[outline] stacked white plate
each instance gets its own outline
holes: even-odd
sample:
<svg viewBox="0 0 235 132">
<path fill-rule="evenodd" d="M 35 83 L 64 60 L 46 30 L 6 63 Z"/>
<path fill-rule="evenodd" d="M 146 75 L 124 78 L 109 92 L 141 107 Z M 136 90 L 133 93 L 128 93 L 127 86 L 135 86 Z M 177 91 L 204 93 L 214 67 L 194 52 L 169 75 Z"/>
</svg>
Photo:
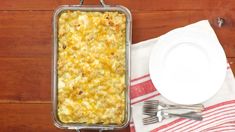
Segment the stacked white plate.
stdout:
<svg viewBox="0 0 235 132">
<path fill-rule="evenodd" d="M 171 101 L 175 103 L 182 104 L 195 104 L 202 103 L 207 100 L 211 98 L 221 87 L 224 81 L 226 73 L 227 64 L 226 57 L 224 51 L 217 38 L 213 30 L 210 26 L 206 25 L 205 23 L 210 24 L 206 21 L 201 21 L 201 28 L 193 28 L 193 25 L 189 25 L 192 27 L 185 27 L 174 30 L 162 36 L 152 50 L 149 63 L 150 76 L 155 87 L 160 92 L 162 96 Z"/>
</svg>

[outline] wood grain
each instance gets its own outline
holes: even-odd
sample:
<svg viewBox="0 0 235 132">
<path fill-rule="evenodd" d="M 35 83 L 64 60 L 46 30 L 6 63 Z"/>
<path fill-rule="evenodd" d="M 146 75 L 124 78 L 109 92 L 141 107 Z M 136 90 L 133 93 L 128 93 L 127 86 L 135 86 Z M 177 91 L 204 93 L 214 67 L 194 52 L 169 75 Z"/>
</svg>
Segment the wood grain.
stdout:
<svg viewBox="0 0 235 132">
<path fill-rule="evenodd" d="M 53 126 L 52 118 L 50 117 L 51 113 L 51 108 L 50 104 L 0 104 L 1 109 L 0 110 L 0 117 L 1 115 L 0 121 L 1 127 L 1 131 L 36 131 L 40 132 L 45 131 L 57 131 L 61 130 Z"/>
<path fill-rule="evenodd" d="M 224 9 L 235 9 L 235 1 L 233 0 L 141 0 L 137 1 L 131 0 L 105 0 L 105 3 L 113 5 L 122 5 L 127 7 L 132 11 L 157 11 L 168 10 L 172 11 L 179 10 L 203 10 L 207 9 L 211 10 Z M 31 1 L 27 0 L 1 0 L 0 9 L 1 10 L 52 10 L 59 6 L 59 5 L 68 4 L 79 4 L 79 0 L 35 0 Z M 85 0 L 84 4 L 99 4 L 98 0 Z"/>
<path fill-rule="evenodd" d="M 0 81 L 1 86 L 0 99 L 0 103 L 13 103 L 28 102 L 32 103 L 45 102 L 49 102 L 51 99 L 51 83 L 50 85 L 51 80 L 50 71 L 51 73 L 50 67 L 51 69 L 50 62 L 50 58 L 41 58 L 27 59 L 23 58 L 25 59 L 1 59 L 0 62 L 1 67 L 0 68 L 0 74 L 1 72 Z M 235 71 L 235 58 L 229 58 L 228 61 L 230 64 L 233 71 Z"/>
<path fill-rule="evenodd" d="M 34 12 L 26 11 L 0 11 L 0 42 L 1 40 L 0 46 L 1 48 L 0 57 L 36 57 L 34 56 L 50 57 L 51 55 L 51 49 L 52 45 L 51 41 L 51 37 L 52 25 L 51 27 L 52 19 L 52 11 L 48 12 L 32 11 Z"/>
<path fill-rule="evenodd" d="M 0 38 L 1 42 L 0 44 L 2 51 L 0 53 L 0 57 L 34 57 L 36 56 L 47 57 L 51 56 L 52 38 L 51 40 L 52 26 L 52 11 L 0 11 Z M 235 13 L 228 11 L 221 10 L 217 11 L 169 11 L 137 12 L 133 12 L 133 43 L 135 43 L 164 34 L 169 31 L 175 28 L 179 27 L 205 19 L 209 19 L 212 25 L 216 32 L 221 43 L 224 47 L 227 55 L 227 57 L 235 57 L 235 43 L 234 45 L 235 34 L 233 33 L 235 29 Z M 215 19 L 219 16 L 226 18 L 226 22 L 223 28 L 218 28 Z"/>
<path fill-rule="evenodd" d="M 51 113 L 51 56 L 51 52 L 52 46 L 51 42 L 52 26 L 52 20 L 53 10 L 60 5 L 67 4 L 78 4 L 80 0 L 1 0 L 0 9 L 0 91 L 0 122 L 1 126 L 0 131 L 36 131 L 40 132 L 47 131 L 51 132 L 62 131 L 67 131 L 58 129 L 53 125 Z M 208 19 L 215 31 L 226 53 L 227 57 L 233 71 L 235 71 L 235 0 L 144 0 L 135 1 L 133 0 L 104 0 L 108 4 L 117 4 L 125 6 L 131 10 L 133 17 L 133 43 L 135 43 L 162 35 L 175 28 L 184 26 L 198 21 L 204 19 Z M 225 20 L 225 24 L 222 28 L 218 28 L 215 19 L 222 16 Z M 97 4 L 99 0 L 85 0 L 85 4 Z M 127 128 L 119 132 L 128 132 L 130 128 Z"/>
<path fill-rule="evenodd" d="M 33 104 L 27 103 L 17 104 L 0 104 L 0 117 L 1 131 L 4 132 L 9 132 L 13 131 L 22 132 L 20 131 L 27 132 L 62 132 L 62 131 L 66 132 L 66 130 L 62 130 L 54 126 L 52 117 L 51 108 L 52 110 L 51 105 L 50 103 L 46 103 L 42 104 L 43 103 L 37 104 Z M 127 128 L 120 131 L 118 132 L 128 132 L 128 128 Z M 85 131 L 88 132 L 95 132 L 93 131 Z M 70 131 L 71 132 L 71 130 L 67 130 L 68 132 Z"/>
<path fill-rule="evenodd" d="M 0 59 L 0 74 L 1 72 L 0 79 L 0 86 L 1 90 L 0 95 L 0 102 L 23 101 L 46 101 L 50 100 L 51 82 L 51 61 L 50 57 L 46 58 L 12 58 Z"/>
</svg>

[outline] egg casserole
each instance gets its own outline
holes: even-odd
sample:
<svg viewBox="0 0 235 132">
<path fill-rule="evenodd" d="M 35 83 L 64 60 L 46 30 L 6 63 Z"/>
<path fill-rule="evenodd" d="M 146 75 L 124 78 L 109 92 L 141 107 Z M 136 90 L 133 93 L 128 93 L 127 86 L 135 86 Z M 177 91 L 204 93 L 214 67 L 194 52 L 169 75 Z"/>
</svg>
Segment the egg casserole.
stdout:
<svg viewBox="0 0 235 132">
<path fill-rule="evenodd" d="M 58 80 L 58 116 L 60 121 L 66 123 L 106 124 L 123 124 L 125 116 L 125 92 L 126 88 L 125 79 L 125 58 L 126 36 L 126 18 L 125 14 L 118 12 L 94 12 L 72 11 L 66 11 L 60 14 L 58 25 L 58 58 L 57 62 Z"/>
</svg>

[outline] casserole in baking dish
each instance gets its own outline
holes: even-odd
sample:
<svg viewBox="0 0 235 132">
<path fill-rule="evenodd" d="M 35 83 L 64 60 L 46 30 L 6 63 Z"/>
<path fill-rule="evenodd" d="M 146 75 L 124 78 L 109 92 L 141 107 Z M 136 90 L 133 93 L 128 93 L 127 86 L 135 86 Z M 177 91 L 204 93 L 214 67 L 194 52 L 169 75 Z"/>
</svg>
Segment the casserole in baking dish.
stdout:
<svg viewBox="0 0 235 132">
<path fill-rule="evenodd" d="M 53 75 L 52 73 L 53 79 L 52 85 L 53 89 L 53 114 L 56 125 L 62 128 L 79 129 L 116 129 L 125 127 L 128 124 L 130 116 L 129 86 L 130 72 L 130 57 L 131 31 L 131 16 L 128 10 L 121 6 L 108 6 L 103 4 L 103 6 L 63 6 L 57 9 L 54 15 L 53 26 Z"/>
</svg>

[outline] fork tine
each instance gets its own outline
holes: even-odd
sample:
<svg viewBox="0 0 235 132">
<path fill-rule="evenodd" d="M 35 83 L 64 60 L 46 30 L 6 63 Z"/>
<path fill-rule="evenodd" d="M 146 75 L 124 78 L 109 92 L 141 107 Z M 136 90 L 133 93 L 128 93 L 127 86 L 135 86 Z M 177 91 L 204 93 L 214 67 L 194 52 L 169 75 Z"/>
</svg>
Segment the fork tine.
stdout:
<svg viewBox="0 0 235 132">
<path fill-rule="evenodd" d="M 154 103 L 144 103 L 144 106 L 158 106 L 158 104 Z"/>
<path fill-rule="evenodd" d="M 144 103 L 143 106 L 145 107 L 149 107 L 154 108 L 158 107 L 158 104 L 156 103 Z"/>
<path fill-rule="evenodd" d="M 144 105 L 143 108 L 148 109 L 148 108 L 151 109 L 158 109 L 158 107 L 157 106 L 153 106 L 149 105 L 148 107 L 148 105 Z"/>
<path fill-rule="evenodd" d="M 158 102 L 144 102 L 144 104 L 158 104 Z"/>
<path fill-rule="evenodd" d="M 146 100 L 148 101 L 144 101 L 147 102 L 160 102 L 157 100 Z"/>
<path fill-rule="evenodd" d="M 159 110 L 157 109 L 143 109 L 144 112 L 151 111 L 155 112 Z"/>
<path fill-rule="evenodd" d="M 143 124 L 146 125 L 157 123 L 158 123 L 158 120 L 150 120 L 152 121 L 148 120 L 150 121 L 143 121 Z"/>
<path fill-rule="evenodd" d="M 143 110 L 142 110 L 144 115 L 155 116 L 157 114 L 158 110 L 158 100 L 147 100 L 149 101 L 145 101 L 143 105 Z"/>
<path fill-rule="evenodd" d="M 156 107 L 143 107 L 143 110 L 158 110 L 158 108 Z"/>
<path fill-rule="evenodd" d="M 156 107 L 143 107 L 143 110 L 158 110 L 158 108 Z"/>
<path fill-rule="evenodd" d="M 159 103 L 149 102 L 144 102 L 144 105 L 157 105 Z"/>
<path fill-rule="evenodd" d="M 143 110 L 158 110 L 158 108 L 156 108 L 144 107 Z"/>
<path fill-rule="evenodd" d="M 158 108 L 145 107 L 143 107 L 143 110 L 158 110 Z"/>
<path fill-rule="evenodd" d="M 155 113 L 147 112 L 143 112 L 143 115 L 154 116 L 158 114 Z"/>
<path fill-rule="evenodd" d="M 147 121 L 145 122 L 150 121 L 157 121 L 159 119 L 155 116 L 151 116 L 149 117 L 143 118 L 143 121 Z"/>
<path fill-rule="evenodd" d="M 143 109 L 143 111 L 157 111 L 159 109 L 149 109 L 145 108 L 147 109 Z"/>
<path fill-rule="evenodd" d="M 143 109 L 144 110 L 142 110 L 144 115 L 150 115 L 151 116 L 156 115 L 157 111 L 158 111 L 158 107 L 153 105 L 145 104 L 144 103 Z"/>
<path fill-rule="evenodd" d="M 160 102 L 157 100 L 148 100 L 143 103 L 150 103 L 153 104 L 151 103 L 157 104 Z"/>
<path fill-rule="evenodd" d="M 144 106 L 155 106 L 155 107 L 159 105 L 156 103 L 144 103 Z"/>
<path fill-rule="evenodd" d="M 157 112 L 159 110 L 152 110 L 148 109 L 150 110 L 143 110 L 143 112 Z"/>
<path fill-rule="evenodd" d="M 157 119 L 157 116 L 151 116 L 143 118 L 143 120 L 148 120 Z"/>
<path fill-rule="evenodd" d="M 143 119 L 143 124 L 146 125 L 153 124 L 159 122 L 158 117 L 156 116 L 152 116 L 144 118 Z"/>
</svg>

